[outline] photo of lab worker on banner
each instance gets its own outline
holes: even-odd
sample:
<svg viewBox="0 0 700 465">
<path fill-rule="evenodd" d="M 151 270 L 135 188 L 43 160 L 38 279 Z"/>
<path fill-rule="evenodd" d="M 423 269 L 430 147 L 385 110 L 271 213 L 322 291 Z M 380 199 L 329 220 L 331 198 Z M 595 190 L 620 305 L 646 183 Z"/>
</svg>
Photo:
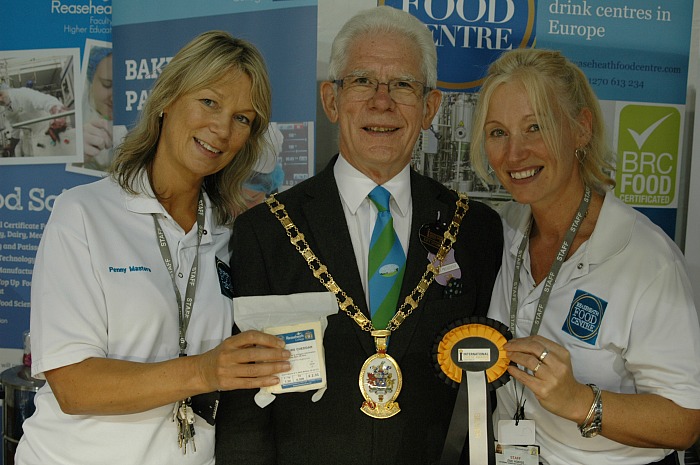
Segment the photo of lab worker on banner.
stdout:
<svg viewBox="0 0 700 465">
<path fill-rule="evenodd" d="M 79 149 L 76 143 L 77 138 L 76 97 L 74 79 L 78 65 L 77 50 L 55 50 L 45 53 L 38 51 L 25 51 L 3 52 L 0 57 L 0 164 L 58 163 L 77 160 Z"/>
</svg>

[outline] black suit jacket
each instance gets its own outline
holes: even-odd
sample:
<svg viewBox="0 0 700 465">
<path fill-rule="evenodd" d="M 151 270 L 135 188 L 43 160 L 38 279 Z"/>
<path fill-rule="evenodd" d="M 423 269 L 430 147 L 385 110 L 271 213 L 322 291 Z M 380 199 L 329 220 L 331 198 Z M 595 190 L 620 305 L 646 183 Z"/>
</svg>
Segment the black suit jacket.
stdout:
<svg viewBox="0 0 700 465">
<path fill-rule="evenodd" d="M 462 272 L 463 287 L 461 295 L 446 299 L 445 288 L 436 282 L 432 283 L 419 306 L 392 335 L 388 352 L 397 362 L 403 374 L 403 387 L 397 399 L 402 411 L 389 419 L 372 419 L 360 411 L 363 400 L 358 383 L 360 370 L 366 358 L 375 353 L 373 338 L 342 311 L 329 317 L 324 342 L 328 387 L 321 400 L 314 403 L 309 392 L 278 395 L 272 404 L 263 409 L 254 404 L 253 397 L 257 390 L 223 392 L 217 416 L 216 454 L 217 465 L 236 464 L 320 465 L 419 464 L 438 464 L 455 401 L 456 391 L 437 377 L 431 358 L 431 351 L 437 335 L 452 321 L 472 315 L 486 315 L 494 281 L 500 265 L 503 244 L 501 223 L 497 213 L 480 203 L 469 200 L 469 208 L 463 220 L 454 249 Z M 231 270 L 236 295 L 281 295 L 327 290 L 312 274 L 305 261 L 291 244 L 282 226 L 264 203 L 239 216 L 233 226 Z M 333 171 L 334 160 L 321 173 L 277 196 L 313 250 L 339 285 L 368 316 L 366 302 Z M 427 252 L 420 243 L 418 233 L 420 226 L 440 219 L 449 222 L 454 215 L 456 195 L 435 181 L 411 171 L 413 212 L 410 240 L 400 302 L 418 283 L 428 264 Z"/>
</svg>

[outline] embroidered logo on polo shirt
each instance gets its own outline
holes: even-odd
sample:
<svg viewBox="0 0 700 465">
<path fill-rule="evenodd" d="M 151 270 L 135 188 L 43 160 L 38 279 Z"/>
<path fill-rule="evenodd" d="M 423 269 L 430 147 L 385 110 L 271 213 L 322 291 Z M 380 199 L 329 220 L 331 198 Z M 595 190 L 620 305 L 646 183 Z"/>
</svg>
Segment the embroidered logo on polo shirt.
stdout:
<svg viewBox="0 0 700 465">
<path fill-rule="evenodd" d="M 217 257 L 216 257 L 216 266 L 222 295 L 232 299 L 234 295 L 233 290 L 233 286 L 231 278 L 231 271 L 229 266 L 224 262 Z"/>
<path fill-rule="evenodd" d="M 567 318 L 562 328 L 563 331 L 582 341 L 592 345 L 596 343 L 597 338 L 603 317 L 607 306 L 607 302 L 587 292 L 581 290 L 577 290 L 571 304 Z"/>
<path fill-rule="evenodd" d="M 132 272 L 151 272 L 151 269 L 147 267 L 143 266 L 135 266 L 131 265 L 133 266 L 129 266 L 129 271 Z"/>
<path fill-rule="evenodd" d="M 128 272 L 153 272 L 149 267 L 138 265 L 129 265 L 128 267 L 110 266 L 108 268 L 109 273 L 121 273 L 125 274 Z"/>
</svg>

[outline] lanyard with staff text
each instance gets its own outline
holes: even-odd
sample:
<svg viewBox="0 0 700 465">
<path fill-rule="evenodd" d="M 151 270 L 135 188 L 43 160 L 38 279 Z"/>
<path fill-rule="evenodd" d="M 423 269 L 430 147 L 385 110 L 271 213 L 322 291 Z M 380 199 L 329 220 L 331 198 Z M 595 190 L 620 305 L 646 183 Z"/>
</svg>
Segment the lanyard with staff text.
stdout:
<svg viewBox="0 0 700 465">
<path fill-rule="evenodd" d="M 164 233 L 159 224 L 156 214 L 152 214 L 154 221 L 156 234 L 161 255 L 171 278 L 178 306 L 179 334 L 179 340 L 180 356 L 186 356 L 187 345 L 186 336 L 187 327 L 188 327 L 195 298 L 196 285 L 197 281 L 199 247 L 204 230 L 204 224 L 205 220 L 203 195 L 200 190 L 197 211 L 197 248 L 187 283 L 184 306 L 183 305 L 182 298 L 178 288 L 174 272 L 172 259 L 169 247 Z"/>
<path fill-rule="evenodd" d="M 157 215 L 153 214 L 155 229 L 161 255 L 171 278 L 178 306 L 179 338 L 179 357 L 187 356 L 187 347 L 186 334 L 194 304 L 197 279 L 199 251 L 202 236 L 204 233 L 205 209 L 202 191 L 200 190 L 197 209 L 197 244 L 194 258 L 187 282 L 184 306 L 176 281 L 171 253 L 164 233 L 158 222 Z M 175 403 L 173 408 L 172 421 L 177 423 L 177 435 L 179 447 L 187 454 L 187 447 L 190 443 L 192 448 L 196 453 L 194 422 L 195 424 L 195 416 L 193 412 L 191 398 L 188 397 Z"/>
<path fill-rule="evenodd" d="M 539 330 L 544 312 L 557 276 L 566 257 L 569 249 L 587 212 L 591 196 L 590 189 L 587 185 L 577 212 L 563 240 L 559 251 L 546 278 L 538 303 L 530 335 L 536 335 Z M 516 325 L 518 305 L 518 290 L 524 253 L 529 239 L 529 235 L 532 224 L 532 219 L 525 232 L 516 257 L 514 275 L 511 295 L 510 318 L 510 329 L 514 338 L 516 334 Z M 524 384 L 520 396 L 516 393 L 516 412 L 514 418 L 516 426 L 520 420 L 524 419 Z"/>
<path fill-rule="evenodd" d="M 583 197 L 581 201 L 577 212 L 567 232 L 561 245 L 560 250 L 555 259 L 546 278 L 538 303 L 530 335 L 537 335 L 541 324 L 544 311 L 547 304 L 556 278 L 564 261 L 565 261 L 568 251 L 587 212 L 591 196 L 590 188 L 586 185 Z M 526 230 L 518 251 L 515 262 L 515 268 L 511 295 L 510 318 L 510 329 L 514 337 L 516 332 L 516 324 L 518 305 L 518 290 L 523 257 L 529 238 L 529 234 L 532 223 L 532 220 Z"/>
</svg>

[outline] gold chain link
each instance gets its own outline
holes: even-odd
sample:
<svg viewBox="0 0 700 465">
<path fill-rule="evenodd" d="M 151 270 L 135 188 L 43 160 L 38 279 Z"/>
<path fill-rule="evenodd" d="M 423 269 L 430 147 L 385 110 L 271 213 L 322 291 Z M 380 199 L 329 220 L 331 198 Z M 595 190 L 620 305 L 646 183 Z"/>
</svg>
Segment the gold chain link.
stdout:
<svg viewBox="0 0 700 465">
<path fill-rule="evenodd" d="M 363 330 L 371 332 L 375 330 L 372 323 L 354 303 L 353 299 L 342 290 L 328 271 L 326 266 L 322 264 L 305 239 L 304 234 L 300 232 L 287 213 L 283 204 L 279 202 L 274 194 L 265 200 L 269 208 L 283 226 L 292 244 L 305 260 L 313 274 L 327 289 L 335 295 L 340 309 L 350 316 Z M 404 301 L 388 324 L 386 330 L 393 331 L 397 329 L 406 318 L 410 316 L 417 307 L 441 267 L 444 260 L 456 241 L 461 222 L 468 209 L 468 199 L 466 195 L 458 193 L 455 214 L 448 228 L 443 234 L 443 239 L 435 259 L 429 263 L 416 288 L 406 296 Z"/>
</svg>

